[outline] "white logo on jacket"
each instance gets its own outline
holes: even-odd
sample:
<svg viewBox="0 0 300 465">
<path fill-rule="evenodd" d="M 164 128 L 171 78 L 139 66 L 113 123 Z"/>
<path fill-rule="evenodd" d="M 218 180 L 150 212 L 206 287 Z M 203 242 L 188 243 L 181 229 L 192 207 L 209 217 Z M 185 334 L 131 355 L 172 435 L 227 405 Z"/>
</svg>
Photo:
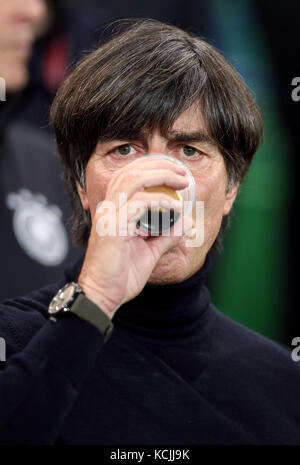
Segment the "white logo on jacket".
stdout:
<svg viewBox="0 0 300 465">
<path fill-rule="evenodd" d="M 34 194 L 27 190 L 23 189 L 16 193 L 11 193 L 7 195 L 6 202 L 9 209 L 14 210 L 13 219 L 13 229 L 18 243 L 30 258 L 45 266 L 57 266 L 63 262 L 68 252 L 68 237 L 64 226 L 62 222 L 62 212 L 58 207 L 49 205 L 44 195 L 40 194 Z"/>
</svg>

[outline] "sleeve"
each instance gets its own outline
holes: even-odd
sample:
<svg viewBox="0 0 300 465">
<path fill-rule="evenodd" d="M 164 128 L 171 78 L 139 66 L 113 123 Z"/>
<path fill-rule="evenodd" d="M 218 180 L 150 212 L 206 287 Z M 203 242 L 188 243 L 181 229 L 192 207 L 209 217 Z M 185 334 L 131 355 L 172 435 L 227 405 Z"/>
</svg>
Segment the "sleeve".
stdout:
<svg viewBox="0 0 300 465">
<path fill-rule="evenodd" d="M 0 444 L 54 444 L 57 439 L 67 417 L 78 396 L 82 385 L 91 371 L 104 343 L 104 335 L 91 323 L 70 312 L 65 318 L 55 321 L 47 320 L 21 352 L 11 356 L 0 373 Z"/>
</svg>

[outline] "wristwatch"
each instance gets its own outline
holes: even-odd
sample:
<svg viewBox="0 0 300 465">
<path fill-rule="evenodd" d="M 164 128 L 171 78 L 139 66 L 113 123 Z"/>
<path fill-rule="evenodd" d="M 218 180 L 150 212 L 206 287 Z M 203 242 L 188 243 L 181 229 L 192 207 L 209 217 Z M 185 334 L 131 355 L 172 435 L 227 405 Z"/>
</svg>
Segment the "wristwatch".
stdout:
<svg viewBox="0 0 300 465">
<path fill-rule="evenodd" d="M 53 298 L 49 305 L 48 312 L 51 320 L 55 322 L 67 315 L 71 313 L 76 315 L 97 327 L 104 337 L 104 341 L 107 341 L 111 334 L 113 329 L 113 324 L 110 319 L 104 311 L 92 301 L 86 297 L 84 293 L 78 284 L 74 282 L 70 282 L 61 288 Z"/>
</svg>

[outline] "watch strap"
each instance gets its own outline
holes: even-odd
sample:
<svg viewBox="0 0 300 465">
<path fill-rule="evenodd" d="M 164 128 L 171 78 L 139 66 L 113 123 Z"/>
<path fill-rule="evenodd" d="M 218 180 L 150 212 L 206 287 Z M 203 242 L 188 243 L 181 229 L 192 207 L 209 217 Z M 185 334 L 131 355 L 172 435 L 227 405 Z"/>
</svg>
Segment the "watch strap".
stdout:
<svg viewBox="0 0 300 465">
<path fill-rule="evenodd" d="M 81 292 L 70 307 L 70 311 L 85 320 L 97 327 L 99 331 L 103 334 L 105 343 L 111 335 L 113 328 L 113 323 L 103 310 L 93 302 L 89 299 Z"/>
</svg>

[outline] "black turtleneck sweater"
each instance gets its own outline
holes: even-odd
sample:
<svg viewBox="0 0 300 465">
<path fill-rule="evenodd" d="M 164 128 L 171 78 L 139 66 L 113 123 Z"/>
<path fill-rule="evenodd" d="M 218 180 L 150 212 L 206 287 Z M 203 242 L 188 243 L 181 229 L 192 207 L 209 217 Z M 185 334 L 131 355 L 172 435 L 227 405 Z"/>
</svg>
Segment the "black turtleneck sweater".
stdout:
<svg viewBox="0 0 300 465">
<path fill-rule="evenodd" d="M 114 328 L 111 337 L 105 343 L 101 333 L 91 324 L 75 315 L 71 315 L 55 323 L 47 319 L 47 308 L 52 297 L 62 285 L 77 278 L 81 263 L 70 268 L 62 281 L 21 298 L 4 302 L 0 307 L 0 337 L 5 338 L 7 351 L 7 361 L 2 363 L 3 370 L 0 374 L 0 443 L 57 444 L 189 444 L 300 444 L 300 365 L 292 360 L 290 350 L 240 325 L 222 314 L 210 303 L 209 294 L 203 283 L 210 266 L 208 258 L 203 268 L 182 283 L 160 286 L 146 285 L 140 295 L 119 308 L 113 318 Z"/>
</svg>

